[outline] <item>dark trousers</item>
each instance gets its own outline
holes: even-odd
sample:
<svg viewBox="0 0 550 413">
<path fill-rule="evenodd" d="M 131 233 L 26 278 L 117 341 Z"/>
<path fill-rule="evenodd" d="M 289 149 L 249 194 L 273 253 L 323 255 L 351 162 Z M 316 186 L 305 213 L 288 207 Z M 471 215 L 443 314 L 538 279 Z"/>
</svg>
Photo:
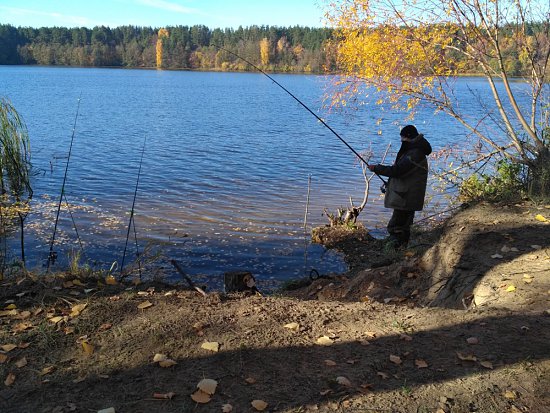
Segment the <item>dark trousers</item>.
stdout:
<svg viewBox="0 0 550 413">
<path fill-rule="evenodd" d="M 390 235 L 390 239 L 398 245 L 396 246 L 404 246 L 408 243 L 410 236 L 410 228 L 413 223 L 415 211 L 411 211 L 401 210 L 394 209 L 392 216 L 387 226 L 387 229 Z"/>
</svg>

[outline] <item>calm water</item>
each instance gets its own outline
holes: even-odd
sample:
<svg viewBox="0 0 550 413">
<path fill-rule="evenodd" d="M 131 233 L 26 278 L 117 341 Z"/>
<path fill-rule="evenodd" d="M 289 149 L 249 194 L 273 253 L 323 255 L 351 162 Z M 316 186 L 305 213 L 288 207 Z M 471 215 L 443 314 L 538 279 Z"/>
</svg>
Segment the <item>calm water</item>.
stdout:
<svg viewBox="0 0 550 413">
<path fill-rule="evenodd" d="M 266 289 L 282 281 L 305 275 L 304 252 L 307 244 L 303 226 L 309 175 L 312 181 L 307 229 L 328 223 L 322 212 L 347 204 L 350 194 L 359 204 L 363 194 L 363 178 L 351 152 L 336 137 L 265 76 L 260 74 L 31 67 L 5 67 L 0 67 L 0 95 L 9 98 L 26 121 L 30 135 L 35 169 L 33 211 L 27 219 L 27 257 L 29 266 L 42 267 L 46 262 L 79 96 L 81 100 L 65 193 L 70 208 L 63 202 L 54 250 L 59 254 L 58 266 L 66 265 L 68 255 L 79 246 L 73 220 L 83 245 L 84 256 L 94 267 L 105 268 L 122 259 L 142 148 L 146 138 L 143 164 L 135 206 L 135 234 L 132 228 L 125 264 L 135 261 L 136 246 L 147 255 L 161 253 L 154 270 L 178 279 L 168 261 L 176 258 L 193 277 L 219 289 L 223 272 L 238 269 L 251 270 Z M 403 125 L 400 115 L 369 104 L 353 117 L 324 113 L 321 109 L 326 77 L 304 75 L 275 75 L 276 79 L 322 117 L 358 151 L 371 148 L 379 155 L 391 139 L 397 149 L 398 130 Z M 414 122 L 436 148 L 465 139 L 466 132 L 450 119 L 425 111 Z M 308 265 L 326 273 L 345 270 L 341 256 L 308 244 Z M 371 202 L 360 218 L 370 228 L 383 227 L 389 218 L 376 189 L 371 192 Z M 458 84 L 467 96 L 462 106 L 475 117 L 481 109 L 467 89 L 486 90 L 482 79 L 468 79 Z"/>
</svg>

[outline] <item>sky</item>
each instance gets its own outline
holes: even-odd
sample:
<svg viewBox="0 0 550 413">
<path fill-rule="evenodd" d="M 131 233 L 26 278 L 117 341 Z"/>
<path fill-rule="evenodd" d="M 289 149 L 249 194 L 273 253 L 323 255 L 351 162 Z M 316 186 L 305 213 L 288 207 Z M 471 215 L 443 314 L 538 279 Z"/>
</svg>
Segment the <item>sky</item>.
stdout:
<svg viewBox="0 0 550 413">
<path fill-rule="evenodd" d="M 286 27 L 295 26 L 324 27 L 323 20 L 322 0 L 0 0 L 0 24 L 8 24 L 25 27 L 92 27 L 102 25 L 112 27 L 128 25 L 152 27 L 205 25 L 210 28 L 238 28 L 239 26 L 264 25 Z"/>
</svg>

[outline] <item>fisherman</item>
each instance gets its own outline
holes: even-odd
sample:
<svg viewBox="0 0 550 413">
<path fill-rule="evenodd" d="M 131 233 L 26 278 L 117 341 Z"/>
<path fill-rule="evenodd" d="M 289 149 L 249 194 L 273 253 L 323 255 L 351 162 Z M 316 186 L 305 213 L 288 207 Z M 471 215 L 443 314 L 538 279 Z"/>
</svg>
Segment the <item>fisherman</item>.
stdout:
<svg viewBox="0 0 550 413">
<path fill-rule="evenodd" d="M 406 248 L 410 237 L 410 228 L 414 219 L 415 211 L 423 210 L 427 182 L 428 170 L 427 156 L 432 152 L 431 144 L 417 130 L 414 125 L 407 125 L 400 131 L 401 143 L 394 165 L 368 165 L 368 169 L 376 174 L 389 177 L 385 193 L 384 207 L 393 209 L 393 214 L 387 226 L 389 235 L 387 244 L 391 249 Z"/>
</svg>

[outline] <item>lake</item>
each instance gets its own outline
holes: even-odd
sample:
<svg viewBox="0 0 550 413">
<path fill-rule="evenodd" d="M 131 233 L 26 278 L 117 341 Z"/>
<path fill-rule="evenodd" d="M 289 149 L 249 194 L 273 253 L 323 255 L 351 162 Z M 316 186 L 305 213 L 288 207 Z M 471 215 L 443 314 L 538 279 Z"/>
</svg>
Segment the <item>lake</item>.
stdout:
<svg viewBox="0 0 550 413">
<path fill-rule="evenodd" d="M 309 243 L 310 228 L 328 223 L 323 211 L 348 205 L 350 195 L 360 204 L 364 189 L 363 176 L 352 152 L 298 103 L 262 74 L 15 66 L 0 66 L 0 95 L 10 99 L 27 124 L 31 141 L 33 164 L 37 173 L 33 181 L 32 211 L 26 221 L 27 267 L 45 270 L 76 112 L 79 107 L 65 190 L 54 249 L 59 254 L 55 269 L 66 267 L 69 257 L 82 246 L 82 261 L 98 269 L 109 269 L 114 262 L 121 265 L 142 151 L 144 155 L 135 203 L 135 228 L 130 231 L 125 262 L 129 266 L 136 258 L 136 251 L 151 262 L 149 275 L 180 279 L 168 261 L 175 258 L 196 281 L 220 290 L 224 271 L 251 270 L 261 289 L 270 290 L 287 280 L 303 276 L 313 267 L 323 274 L 346 270 L 341 256 Z M 272 76 L 318 114 L 357 151 L 372 149 L 378 160 L 389 141 L 393 141 L 393 154 L 399 148 L 399 129 L 404 125 L 403 115 L 371 105 L 364 106 L 353 116 L 321 110 L 327 76 L 277 74 Z M 424 109 L 414 122 L 437 149 L 466 140 L 466 131 L 449 118 Z M 359 219 L 370 229 L 384 228 L 391 211 L 384 210 L 375 178 L 369 204 Z M 457 87 L 464 92 L 463 108 L 472 116 L 480 115 L 480 104 L 467 92 L 472 89 L 486 95 L 487 88 L 483 79 L 459 79 Z M 304 225 L 309 176 L 311 180 L 306 232 Z M 17 240 L 14 234 L 11 260 L 18 257 Z"/>
</svg>

